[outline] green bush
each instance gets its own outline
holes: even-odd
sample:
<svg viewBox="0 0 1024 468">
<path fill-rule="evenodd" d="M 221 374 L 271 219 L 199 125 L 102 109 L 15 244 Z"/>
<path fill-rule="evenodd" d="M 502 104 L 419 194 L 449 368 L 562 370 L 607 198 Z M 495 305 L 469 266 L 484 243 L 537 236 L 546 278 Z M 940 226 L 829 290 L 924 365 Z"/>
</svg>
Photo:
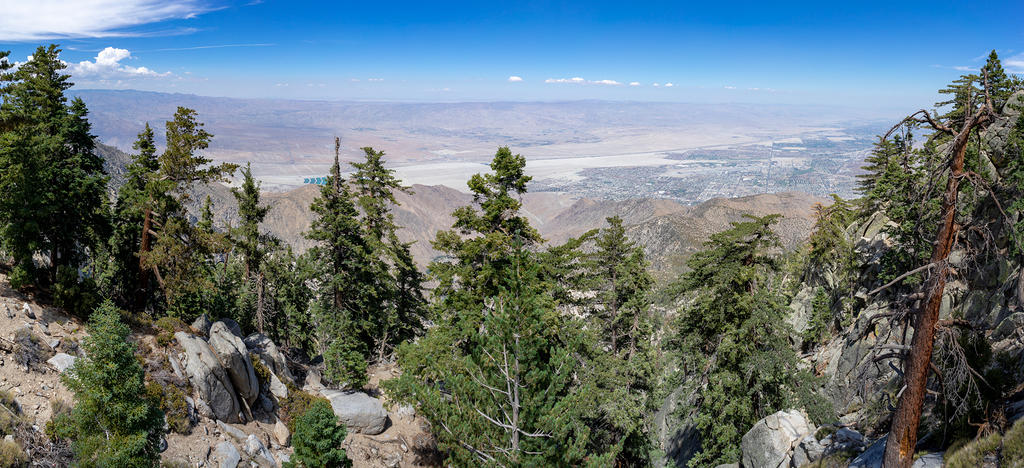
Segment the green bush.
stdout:
<svg viewBox="0 0 1024 468">
<path fill-rule="evenodd" d="M 342 385 L 351 389 L 360 389 L 367 383 L 367 364 L 364 355 L 358 351 L 357 346 L 348 339 L 343 339 L 334 340 L 323 355 L 326 367 L 324 377 L 329 381 L 337 385 Z"/>
<path fill-rule="evenodd" d="M 290 461 L 283 466 L 287 468 L 329 468 L 350 467 L 352 463 L 341 445 L 346 436 L 346 428 L 340 424 L 328 401 L 318 400 L 297 419 L 292 439 L 294 451 Z"/>
<path fill-rule="evenodd" d="M 297 420 L 318 401 L 328 402 L 325 398 L 314 396 L 304 391 L 293 385 L 288 384 L 288 396 L 280 404 L 280 416 L 282 420 L 287 426 L 290 432 L 295 433 Z"/>
<path fill-rule="evenodd" d="M 155 321 L 152 326 L 158 331 L 156 338 L 158 343 L 162 346 L 167 346 L 173 341 L 175 332 L 180 331 L 184 331 L 188 329 L 188 325 L 183 321 L 176 317 L 171 317 L 163 317 Z"/>
<path fill-rule="evenodd" d="M 190 434 L 192 427 L 188 412 L 188 407 L 185 394 L 182 390 L 171 384 L 163 385 L 154 381 L 146 384 L 146 392 L 153 401 L 159 401 L 160 408 L 164 413 L 167 423 L 171 430 L 177 433 L 184 434 Z"/>
<path fill-rule="evenodd" d="M 11 287 L 16 290 L 20 290 L 26 288 L 34 283 L 32 272 L 30 271 L 22 265 L 17 265 L 12 270 L 8 276 L 8 279 Z"/>
</svg>

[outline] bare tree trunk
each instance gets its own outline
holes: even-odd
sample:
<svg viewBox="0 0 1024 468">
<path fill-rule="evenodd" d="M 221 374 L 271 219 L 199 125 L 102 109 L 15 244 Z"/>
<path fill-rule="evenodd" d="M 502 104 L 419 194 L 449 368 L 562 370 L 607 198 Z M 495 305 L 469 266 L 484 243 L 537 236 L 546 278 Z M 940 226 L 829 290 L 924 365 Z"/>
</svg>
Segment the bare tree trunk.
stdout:
<svg viewBox="0 0 1024 468">
<path fill-rule="evenodd" d="M 887 468 L 910 468 L 912 464 L 931 362 L 935 333 L 945 286 L 950 270 L 947 262 L 958 226 L 954 223 L 960 178 L 964 175 L 964 159 L 969 137 L 973 129 L 987 122 L 990 108 L 988 104 L 968 118 L 963 127 L 952 140 L 953 158 L 950 164 L 950 174 L 943 197 L 940 228 L 934 244 L 930 263 L 936 266 L 938 271 L 927 285 L 925 305 L 916 316 L 913 336 L 910 349 L 905 360 L 904 373 L 904 389 L 898 403 L 886 445 L 883 466 Z M 935 123 L 926 112 L 927 122 L 937 129 L 951 133 L 950 127 Z"/>
</svg>

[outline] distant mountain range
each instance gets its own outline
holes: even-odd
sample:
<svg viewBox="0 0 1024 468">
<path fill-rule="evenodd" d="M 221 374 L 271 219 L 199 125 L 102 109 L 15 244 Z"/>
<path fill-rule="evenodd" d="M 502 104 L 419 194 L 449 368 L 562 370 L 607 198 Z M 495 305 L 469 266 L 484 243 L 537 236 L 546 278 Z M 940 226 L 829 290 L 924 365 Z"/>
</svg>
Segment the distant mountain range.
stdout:
<svg viewBox="0 0 1024 468">
<path fill-rule="evenodd" d="M 639 166 L 669 168 L 688 151 L 704 149 L 714 152 L 744 145 L 751 147 L 735 155 L 746 161 L 770 155 L 755 148 L 768 148 L 788 140 L 789 150 L 811 134 L 817 142 L 860 140 L 875 133 L 873 123 L 887 116 L 856 109 L 818 106 L 620 102 L 601 101 L 417 103 L 315 101 L 223 98 L 124 90 L 71 90 L 87 102 L 94 133 L 105 143 L 127 151 L 146 121 L 154 127 L 159 145 L 163 142 L 164 121 L 170 119 L 179 105 L 196 109 L 207 130 L 215 135 L 208 154 L 218 161 L 253 164 L 253 171 L 269 190 L 283 190 L 301 185 L 306 178 L 325 175 L 332 156 L 334 135 L 342 138 L 342 160 L 353 161 L 361 158 L 361 147 L 369 146 L 386 151 L 388 161 L 408 183 L 441 184 L 464 191 L 467 175 L 483 170 L 498 146 L 509 146 L 535 163 L 535 175 L 546 190 L 558 191 L 563 186 L 572 192 L 603 196 L 601 190 L 575 189 L 569 184 L 599 168 Z M 837 154 L 850 151 L 846 146 L 825 150 Z M 709 194 L 747 192 L 726 189 Z"/>
<path fill-rule="evenodd" d="M 677 274 L 691 254 L 713 233 L 727 228 L 730 222 L 741 220 L 744 214 L 763 215 L 778 213 L 784 216 L 776 228 L 786 248 L 794 247 L 807 238 L 814 221 L 813 206 L 826 200 L 799 192 L 774 193 L 727 199 L 717 198 L 692 206 L 670 200 L 642 198 L 618 201 L 594 199 L 550 192 L 526 193 L 523 199 L 523 212 L 548 242 L 557 244 L 595 228 L 605 227 L 607 217 L 618 215 L 623 218 L 629 236 L 645 248 L 654 272 L 663 279 Z M 403 241 L 415 241 L 412 251 L 418 264 L 424 268 L 438 253 L 429 244 L 439 230 L 450 229 L 453 222 L 451 214 L 455 209 L 472 203 L 471 195 L 446 186 L 413 184 L 410 193 L 396 193 L 399 206 L 393 208 L 396 222 L 403 227 L 398 234 Z M 303 236 L 314 217 L 309 207 L 319 192 L 319 186 L 306 185 L 292 190 L 263 193 L 263 202 L 271 207 L 263 227 L 301 252 L 313 245 Z M 207 196 L 213 201 L 216 223 L 222 227 L 238 222 L 237 205 L 229 187 L 222 184 L 195 187 L 189 209 L 196 214 Z M 121 186 L 130 156 L 116 148 L 100 143 L 97 151 L 105 159 L 105 169 L 111 177 L 111 191 Z"/>
</svg>

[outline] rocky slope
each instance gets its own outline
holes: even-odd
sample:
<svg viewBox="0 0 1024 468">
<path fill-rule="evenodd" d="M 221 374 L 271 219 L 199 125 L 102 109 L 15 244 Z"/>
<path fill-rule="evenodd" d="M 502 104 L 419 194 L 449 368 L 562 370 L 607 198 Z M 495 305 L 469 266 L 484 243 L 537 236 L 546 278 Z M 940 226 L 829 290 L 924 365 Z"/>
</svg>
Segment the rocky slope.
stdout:
<svg viewBox="0 0 1024 468">
<path fill-rule="evenodd" d="M 948 259 L 954 273 L 945 287 L 940 314 L 944 329 L 938 332 L 932 362 L 936 367 L 925 401 L 915 468 L 950 466 L 1024 466 L 1024 261 L 1012 252 L 1009 230 L 1024 214 L 1011 212 L 1004 216 L 989 193 L 979 193 L 977 205 L 957 223 L 991 229 L 991 237 L 986 238 L 987 255 L 966 240 L 958 243 Z M 815 428 L 798 408 L 778 412 L 760 421 L 742 438 L 742 458 L 735 466 L 797 467 L 802 466 L 880 468 L 888 429 L 901 389 L 900 360 L 914 333 L 909 317 L 915 306 L 914 289 L 882 288 L 884 282 L 878 278 L 883 254 L 897 246 L 887 228 L 896 226 L 883 212 L 875 212 L 851 224 L 843 233 L 855 256 L 847 319 L 842 328 L 802 356 L 803 363 L 821 379 L 821 393 L 830 400 L 839 418 Z M 1024 105 L 1024 92 L 1017 92 L 993 123 L 981 134 L 982 148 L 978 161 L 993 179 L 992 186 L 998 187 L 1009 174 L 1006 140 Z M 682 466 L 700 444 L 692 425 L 673 411 L 689 397 L 679 390 L 669 395 L 655 422 L 662 446 L 673 461 Z M 792 300 L 790 322 L 798 334 L 807 328 L 813 308 L 812 299 L 817 289 L 835 290 L 838 280 L 835 265 L 813 265 Z M 966 393 L 969 386 L 986 387 L 983 414 L 968 420 L 974 433 L 955 441 L 942 424 L 954 418 L 950 411 L 979 404 L 963 398 L 982 398 L 979 393 Z M 960 330 L 966 330 L 979 341 L 965 342 Z"/>
<path fill-rule="evenodd" d="M 138 344 L 138 355 L 147 371 L 147 378 L 166 388 L 182 388 L 185 404 L 182 412 L 167 415 L 171 428 L 161 460 L 171 466 L 248 466 L 275 467 L 288 460 L 291 453 L 290 432 L 285 422 L 290 393 L 301 392 L 329 400 L 340 420 L 348 426 L 349 434 L 343 445 L 356 467 L 407 467 L 436 466 L 436 456 L 426 424 L 411 408 L 394 406 L 378 389 L 381 381 L 391 378 L 398 372 L 391 366 L 371 368 L 367 392 L 344 392 L 324 387 L 316 370 L 290 361 L 271 340 L 256 333 L 242 338 L 236 325 L 229 321 L 211 323 L 201 320 L 174 333 L 172 340 L 165 330 L 138 324 L 132 338 Z M 14 438 L 40 466 L 55 466 L 44 454 L 55 450 L 41 433 L 55 412 L 71 404 L 73 397 L 59 377 L 75 360 L 85 357 L 79 345 L 88 332 L 80 320 L 10 289 L 6 276 L 0 273 L 0 391 L 10 393 L 27 423 Z"/>
</svg>

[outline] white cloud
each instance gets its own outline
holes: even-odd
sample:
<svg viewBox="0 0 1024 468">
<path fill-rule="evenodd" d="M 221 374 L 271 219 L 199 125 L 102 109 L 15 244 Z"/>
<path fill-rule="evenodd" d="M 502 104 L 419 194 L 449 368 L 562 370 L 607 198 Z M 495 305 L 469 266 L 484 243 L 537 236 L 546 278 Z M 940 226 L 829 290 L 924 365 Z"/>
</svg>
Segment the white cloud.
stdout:
<svg viewBox="0 0 1024 468">
<path fill-rule="evenodd" d="M 106 48 L 99 52 L 93 61 L 83 61 L 76 64 L 69 64 L 70 73 L 76 77 L 97 77 L 106 79 L 124 77 L 157 77 L 170 76 L 171 72 L 158 73 L 146 67 L 136 67 L 120 64 L 124 60 L 132 58 L 129 50 L 110 47 Z"/>
<path fill-rule="evenodd" d="M 666 87 L 673 87 L 674 85 L 674 84 L 670 82 L 663 85 Z"/>
<path fill-rule="evenodd" d="M 382 78 L 370 78 L 366 81 L 375 82 L 380 82 L 385 80 Z"/>
<path fill-rule="evenodd" d="M 723 87 L 726 89 L 733 90 L 737 88 L 735 86 L 731 86 L 727 85 Z"/>
<path fill-rule="evenodd" d="M 628 84 L 631 86 L 640 86 L 640 83 L 635 81 Z"/>
<path fill-rule="evenodd" d="M 149 35 L 154 33 L 128 29 L 133 27 L 172 19 L 189 18 L 214 9 L 203 4 L 203 0 L 77 0 L 70 2 L 63 0 L 6 1 L 0 19 L 0 41 L 36 41 L 50 39 L 90 37 L 119 37 Z M 175 34 L 183 31 L 163 31 L 163 34 Z"/>
<path fill-rule="evenodd" d="M 581 77 L 575 77 L 573 78 L 567 78 L 569 79 L 563 78 L 558 79 L 550 78 L 545 80 L 545 83 L 567 83 L 582 84 L 587 81 Z"/>
<path fill-rule="evenodd" d="M 1024 73 L 1024 54 L 1018 54 L 1018 55 L 1005 59 L 1003 62 L 1004 67 L 1011 73 Z"/>
<path fill-rule="evenodd" d="M 966 66 L 954 66 L 952 67 L 954 70 L 961 71 L 972 71 L 973 69 L 972 67 Z"/>
<path fill-rule="evenodd" d="M 616 86 L 623 84 L 617 81 L 608 79 L 593 81 L 589 81 L 581 77 L 575 77 L 571 78 L 550 78 L 545 80 L 545 83 L 558 83 L 581 84 L 608 85 Z"/>
<path fill-rule="evenodd" d="M 651 85 L 655 87 L 659 87 L 662 86 L 658 83 L 656 82 Z"/>
<path fill-rule="evenodd" d="M 507 81 L 512 82 L 522 82 L 523 80 L 523 78 L 519 76 L 513 75 L 508 77 Z"/>
</svg>

